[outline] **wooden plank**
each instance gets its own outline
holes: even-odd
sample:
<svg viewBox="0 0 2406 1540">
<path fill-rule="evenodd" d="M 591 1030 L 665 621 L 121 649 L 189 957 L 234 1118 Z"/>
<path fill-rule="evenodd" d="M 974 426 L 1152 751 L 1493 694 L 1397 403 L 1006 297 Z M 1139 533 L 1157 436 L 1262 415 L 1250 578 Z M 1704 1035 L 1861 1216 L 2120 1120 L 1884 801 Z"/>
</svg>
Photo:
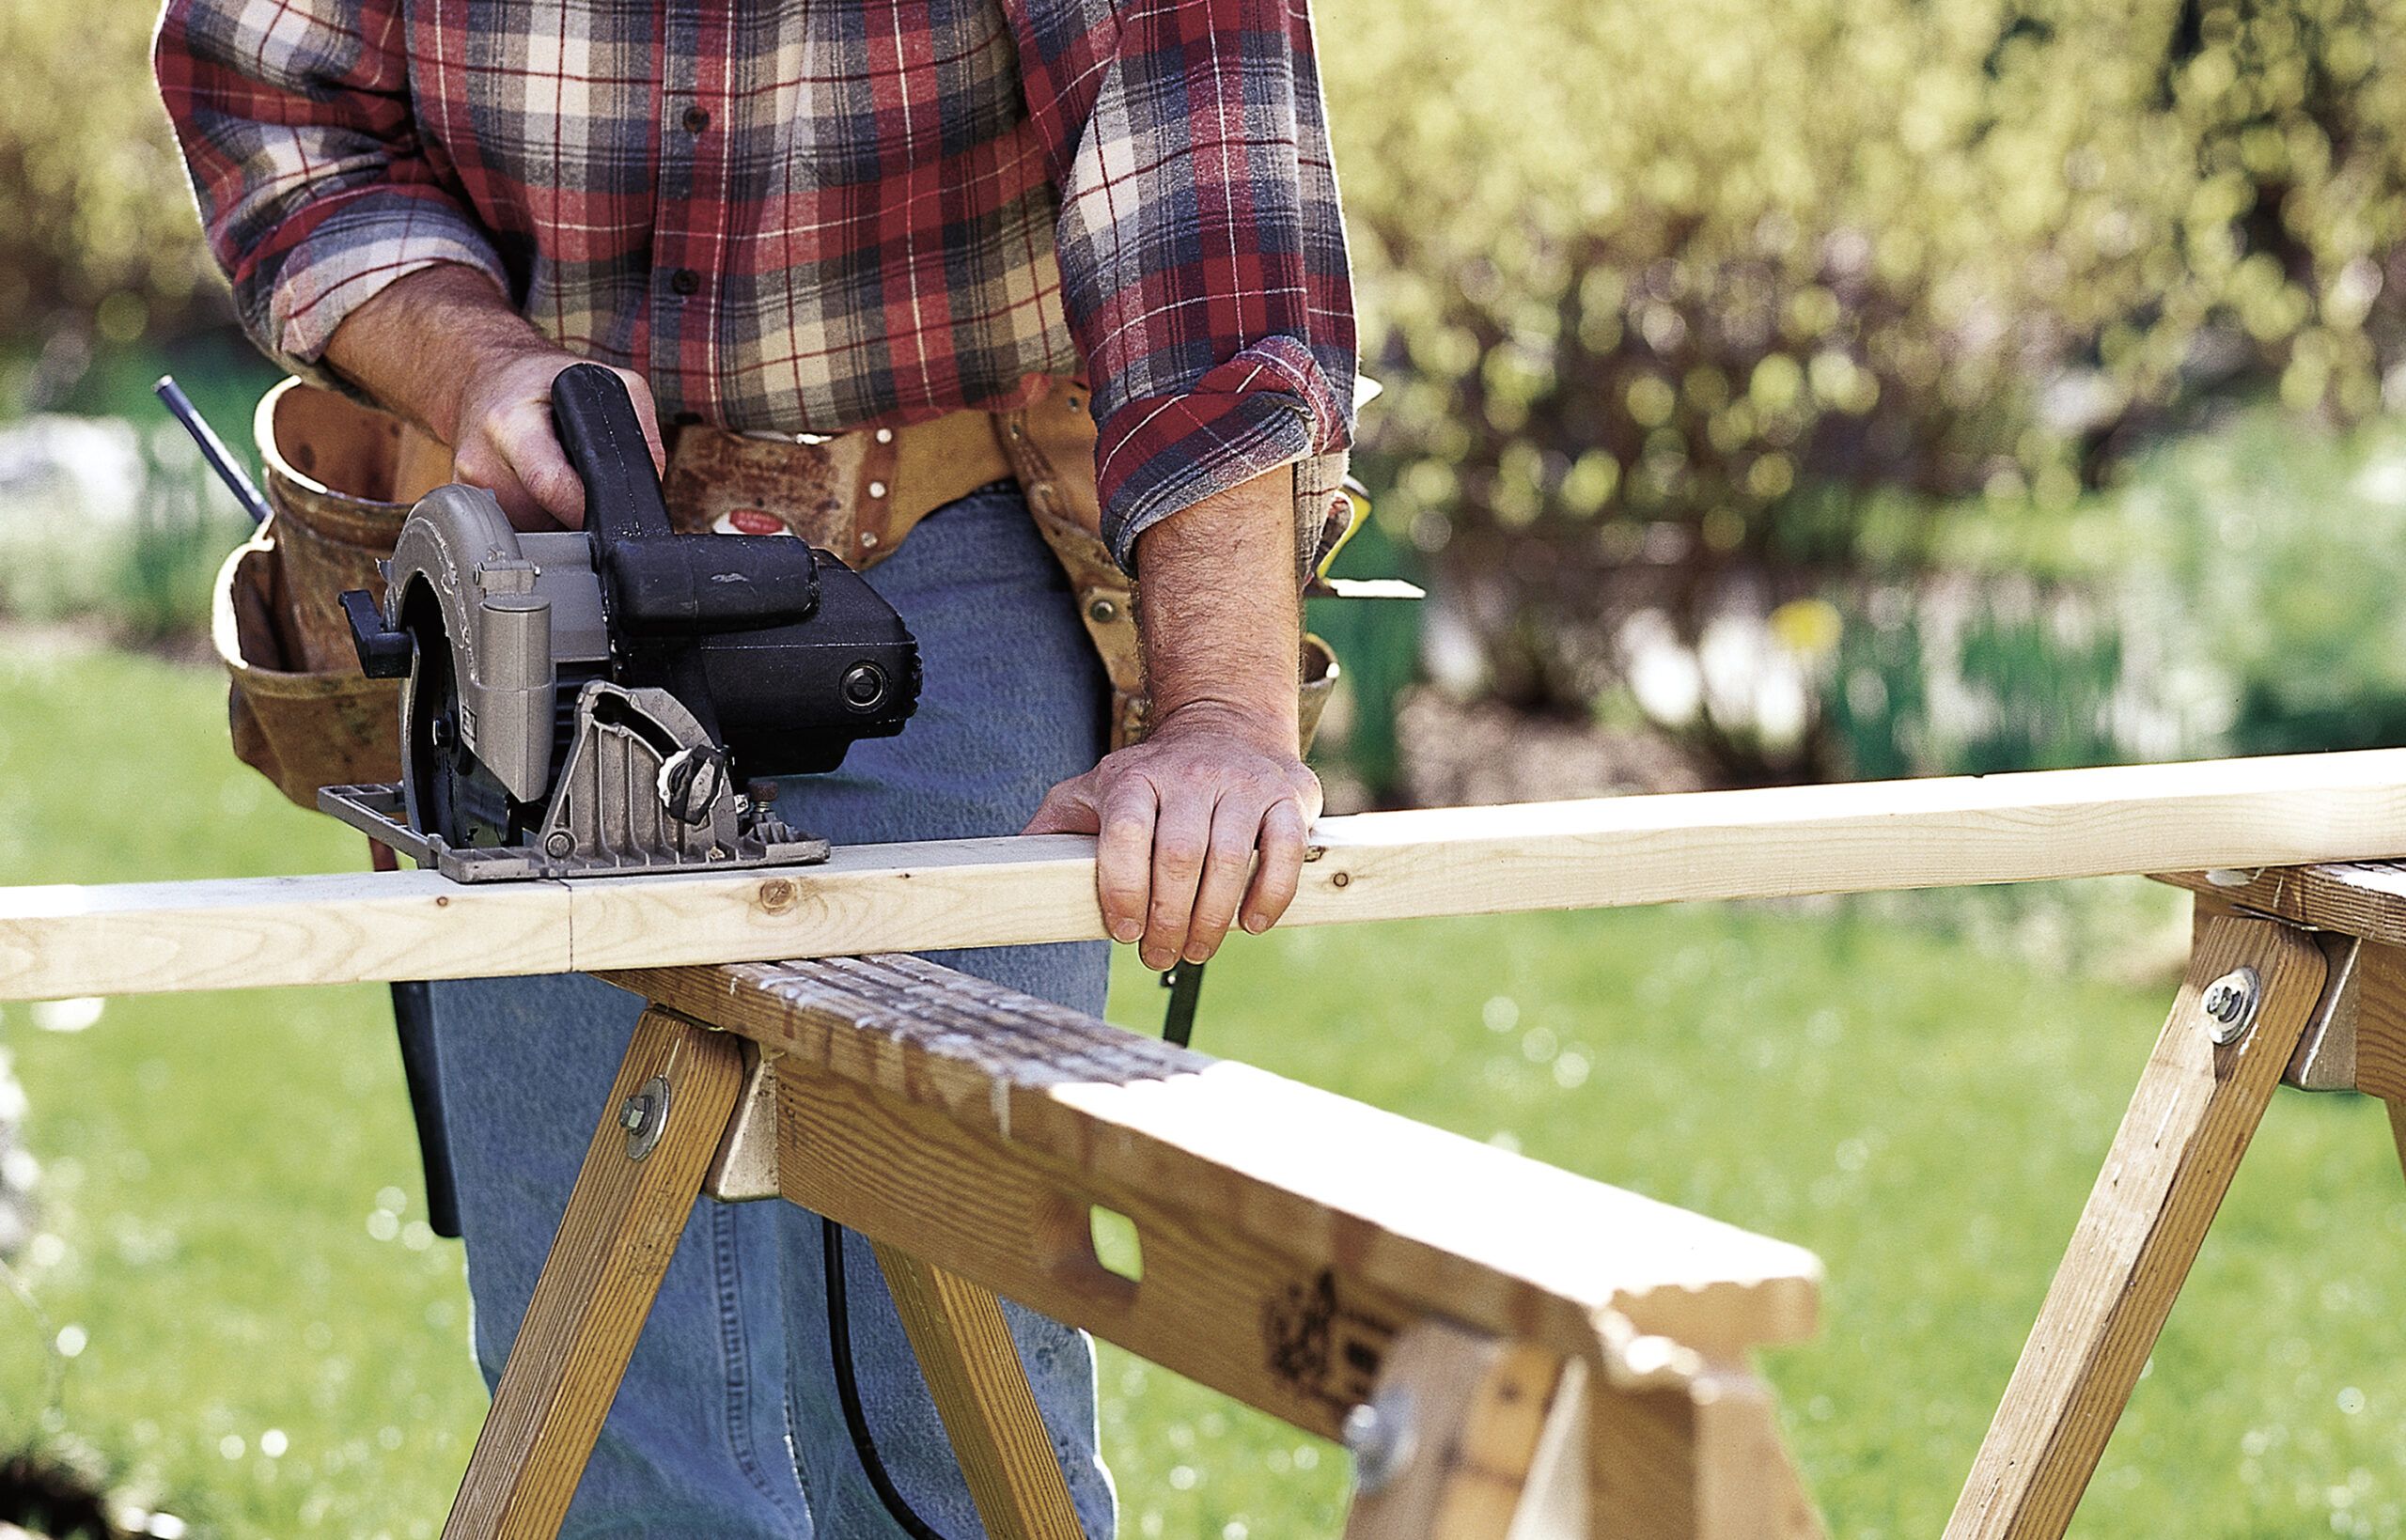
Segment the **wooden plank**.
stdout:
<svg viewBox="0 0 2406 1540">
<path fill-rule="evenodd" d="M 444 1540 L 549 1540 L 560 1526 L 691 1210 L 742 1080 L 738 1040 L 655 1009 L 642 1017 L 597 1128 L 443 1533 Z M 665 1119 L 648 1150 L 636 1159 L 619 1110 L 656 1079 L 667 1086 Z"/>
<path fill-rule="evenodd" d="M 2214 917 L 2204 923 L 2182 985 L 1946 1529 L 1947 1540 L 2036 1540 L 2063 1534 L 2265 1108 L 2319 999 L 2327 973 L 2324 956 L 2306 935 L 2273 922 Z M 2261 977 L 2261 998 L 2253 1026 L 2233 1044 L 2216 1046 L 2200 999 L 2211 983 L 2244 964 Z"/>
<path fill-rule="evenodd" d="M 2224 863 L 2219 870 L 2162 870 L 2159 879 L 2189 889 L 2226 910 L 2243 910 L 2397 946 L 2406 946 L 2406 863 L 2373 861 L 2350 861 L 2291 867 L 2270 863 L 2260 871 L 2249 863 Z"/>
<path fill-rule="evenodd" d="M 1774 1399 L 1760 1378 L 1736 1366 L 1709 1367 L 1688 1383 L 1597 1399 L 1591 1410 L 1591 1533 L 1595 1540 L 1820 1540 L 1824 1531 L 1779 1436 Z"/>
<path fill-rule="evenodd" d="M 1590 1480 L 1590 1405 L 1595 1393 L 1590 1385 L 1590 1364 L 1578 1361 L 1567 1361 L 1534 1451 L 1521 1506 L 1506 1540 L 1592 1540 Z"/>
<path fill-rule="evenodd" d="M 1417 1323 L 1393 1344 L 1371 1403 L 1380 1415 L 1401 1421 L 1394 1470 L 1374 1486 L 1360 1482 L 1344 1532 L 1345 1540 L 1511 1540 L 1567 1361 L 1551 1353 L 1431 1319 Z M 1585 1540 L 1558 1531 L 1561 1540 Z"/>
<path fill-rule="evenodd" d="M 927 1258 L 963 1277 L 1321 1437 L 1337 1438 L 1348 1408 L 1367 1396 L 1393 1338 L 1422 1312 L 1335 1268 L 1299 1260 L 1235 1225 L 1185 1211 L 1182 1192 L 1129 1190 L 1082 1177 L 1075 1167 L 967 1130 L 946 1113 L 787 1059 L 779 1066 L 786 1196 L 854 1230 Z M 1136 1284 L 1105 1269 L 1090 1249 L 1090 1206 L 1098 1202 L 1129 1218 L 1142 1239 L 1144 1281 Z"/>
<path fill-rule="evenodd" d="M 1226 1259 L 1259 1258 L 1264 1307 L 1332 1269 L 1375 1292 L 1362 1312 L 1399 1327 L 1398 1301 L 1573 1356 L 1593 1349 L 1601 1313 L 1618 1312 L 1644 1331 L 1730 1351 L 1808 1334 L 1815 1324 L 1820 1267 L 1808 1252 L 1242 1065 L 1216 1061 L 908 957 L 617 973 L 613 982 L 750 1037 L 779 1055 L 787 1195 L 910 1251 L 1047 1312 L 1103 1332 L 1156 1318 L 1163 1337 L 1214 1334 L 1173 1310 L 1186 1259 L 1206 1278 Z M 1097 1203 L 1134 1220 L 1143 1245 L 1143 1285 L 1105 1273 L 1093 1260 L 1088 1213 Z M 1259 1313 L 1232 1316 L 1233 1351 L 1259 1356 L 1262 1333 Z M 1208 1377 L 1154 1352 L 1151 1331 L 1126 1345 L 1196 1377 Z"/>
<path fill-rule="evenodd" d="M 1321 820 L 1289 925 L 1999 882 L 2197 867 L 2250 867 L 2389 855 L 2406 835 L 2406 749 L 2361 753 L 1370 815 Z M 379 874 L 131 887 L 0 890 L 0 999 L 482 974 L 566 967 L 598 970 L 1099 938 L 1088 839 L 1043 837 L 849 848 L 823 866 L 764 872 L 596 879 L 555 884 L 447 886 L 423 874 Z"/>
<path fill-rule="evenodd" d="M 2406 1100 L 2406 947 L 2366 942 L 2358 955 L 2351 1071 L 2353 1087 L 2395 1105 Z"/>
<path fill-rule="evenodd" d="M 411 978 L 486 976 L 564 971 L 571 966 L 569 891 L 559 884 L 533 882 L 469 888 L 430 872 L 390 872 L 113 885 L 0 889 L 0 1001 Z"/>
<path fill-rule="evenodd" d="M 1085 1540 L 1048 1429 L 1043 1423 L 998 1300 L 992 1292 L 882 1242 L 875 1252 L 990 1540 Z"/>
</svg>

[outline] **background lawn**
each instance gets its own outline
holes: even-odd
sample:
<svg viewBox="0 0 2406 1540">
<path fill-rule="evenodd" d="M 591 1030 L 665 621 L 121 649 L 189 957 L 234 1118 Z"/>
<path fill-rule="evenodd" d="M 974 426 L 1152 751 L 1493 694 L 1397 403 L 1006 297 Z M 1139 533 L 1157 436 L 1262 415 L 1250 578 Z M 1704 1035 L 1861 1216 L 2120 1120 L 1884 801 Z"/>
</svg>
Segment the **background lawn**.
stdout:
<svg viewBox="0 0 2406 1540">
<path fill-rule="evenodd" d="M 1210 979 L 1200 1045 L 1814 1248 L 1830 1268 L 1824 1332 L 1769 1363 L 1809 1476 L 1837 1535 L 1930 1535 L 1942 1523 L 2164 1008 L 2164 978 L 2133 979 L 2120 939 L 2144 935 L 2160 959 L 2174 901 L 2137 882 L 1984 899 L 1674 910 L 1411 924 L 1286 934 L 1238 945 Z M 113 1002 L 91 1012 L 0 1008 L 0 1037 L 31 1097 L 26 1142 L 43 1162 L 43 1235 L 16 1268 L 35 1307 L 0 1298 L 0 1439 L 40 1436 L 57 1371 L 63 1425 L 209 1532 L 433 1535 L 484 1401 L 467 1357 L 459 1251 L 430 1236 L 382 990 L 352 988 Z M 2406 1255 L 2406 1195 L 2379 1108 L 2351 1098 L 2280 1098 L 2101 1472 L 2076 1533 L 2133 1536 L 2406 1533 L 2406 1367 L 2395 1345 Z M 356 835 L 285 806 L 224 750 L 221 687 L 212 672 L 0 633 L 0 884 L 324 870 L 358 863 Z M 1335 1532 L 1344 1488 L 1343 1456 L 1117 1353 L 1105 1352 L 1106 1435 L 1134 1536 L 1302 1537 Z M 1121 1020 L 1150 1026 L 1161 992 L 1132 966 L 1114 1003 Z M 2066 948 L 2060 933 L 2086 926 L 2114 941 Z"/>
</svg>

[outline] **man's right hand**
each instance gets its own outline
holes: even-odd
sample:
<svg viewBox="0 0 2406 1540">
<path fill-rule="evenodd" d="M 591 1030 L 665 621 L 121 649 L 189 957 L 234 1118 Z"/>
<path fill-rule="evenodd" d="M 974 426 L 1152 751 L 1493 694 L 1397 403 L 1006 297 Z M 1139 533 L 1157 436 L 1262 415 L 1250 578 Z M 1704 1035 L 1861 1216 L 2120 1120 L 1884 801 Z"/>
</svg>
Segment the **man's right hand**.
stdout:
<svg viewBox="0 0 2406 1540">
<path fill-rule="evenodd" d="M 513 526 L 523 531 L 582 527 L 585 509 L 584 486 L 569 463 L 555 432 L 550 408 L 553 380 L 581 359 L 548 346 L 509 355 L 486 357 L 462 386 L 454 443 L 454 479 L 491 490 Z M 628 385 L 657 471 L 665 466 L 654 403 L 646 381 L 626 369 L 613 369 Z"/>
<path fill-rule="evenodd" d="M 492 281 L 473 268 L 440 263 L 405 275 L 352 312 L 329 339 L 324 361 L 389 409 L 412 419 L 452 447 L 454 479 L 491 490 L 513 526 L 523 530 L 582 527 L 585 493 L 552 428 L 550 391 L 556 375 L 582 359 L 545 338 L 514 311 Z M 655 405 L 646 381 L 628 370 L 615 369 L 628 384 L 657 470 L 665 467 Z"/>
</svg>

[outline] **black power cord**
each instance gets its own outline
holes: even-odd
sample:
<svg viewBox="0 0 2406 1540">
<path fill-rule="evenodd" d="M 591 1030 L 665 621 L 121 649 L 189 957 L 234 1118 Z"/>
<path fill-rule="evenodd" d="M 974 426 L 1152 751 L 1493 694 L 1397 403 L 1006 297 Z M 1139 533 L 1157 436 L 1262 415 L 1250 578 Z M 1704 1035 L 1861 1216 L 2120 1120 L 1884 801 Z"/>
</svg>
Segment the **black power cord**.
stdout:
<svg viewBox="0 0 2406 1540">
<path fill-rule="evenodd" d="M 1161 975 L 1162 987 L 1169 991 L 1170 997 L 1165 1008 L 1162 1034 L 1165 1040 L 1180 1048 L 1190 1047 L 1197 1010 L 1205 964 L 1181 960 Z"/>
<path fill-rule="evenodd" d="M 822 1259 L 830 1346 L 839 1401 L 847 1431 L 865 1476 L 891 1518 L 914 1540 L 944 1540 L 943 1536 L 915 1513 L 894 1482 L 875 1446 L 859 1392 L 850 1328 L 842 1228 L 822 1216 Z"/>
</svg>

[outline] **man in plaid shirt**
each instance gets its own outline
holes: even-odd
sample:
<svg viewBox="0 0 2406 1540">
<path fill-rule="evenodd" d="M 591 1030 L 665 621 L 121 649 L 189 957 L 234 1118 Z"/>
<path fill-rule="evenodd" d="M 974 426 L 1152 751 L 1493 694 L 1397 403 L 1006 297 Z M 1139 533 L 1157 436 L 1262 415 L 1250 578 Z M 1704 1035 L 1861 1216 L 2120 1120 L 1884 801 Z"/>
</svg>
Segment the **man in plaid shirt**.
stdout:
<svg viewBox="0 0 2406 1540">
<path fill-rule="evenodd" d="M 549 430 L 549 382 L 579 358 L 617 366 L 648 420 L 790 433 L 900 426 L 959 409 L 1011 410 L 1070 372 L 1091 384 L 1104 537 L 1144 584 L 1141 631 L 1155 728 L 1143 743 L 1100 758 L 1099 675 L 1061 578 L 1014 491 L 989 487 L 938 512 L 870 576 L 921 639 L 929 688 L 908 734 L 857 748 L 843 773 L 794 789 L 797 821 L 846 841 L 1058 831 L 1100 833 L 1099 893 L 1109 929 L 1156 969 L 1211 955 L 1230 924 L 1266 930 L 1292 897 L 1320 788 L 1297 752 L 1298 583 L 1351 433 L 1353 339 L 1346 261 L 1305 0 L 775 0 L 735 6 L 633 0 L 168 0 L 155 61 L 213 244 L 252 336 L 292 371 L 358 389 L 452 444 L 458 478 L 490 488 L 523 527 L 580 523 L 583 493 Z M 696 1212 L 570 1517 L 570 1533 L 866 1536 L 897 1532 L 865 1481 L 836 1411 L 813 1221 L 782 1203 Z M 571 977 L 445 985 L 436 998 L 438 1052 L 484 1370 L 496 1377 L 633 1015 L 629 996 Z M 907 1499 L 950 1537 L 979 1530 L 883 1288 L 855 1245 L 851 1295 L 871 1429 Z M 1112 1497 L 1096 1454 L 1091 1355 L 1078 1335 L 1018 1312 L 1012 1323 L 1089 1532 L 1112 1532 Z M 1097 945 L 958 954 L 953 963 L 1090 1011 L 1101 1007 L 1107 949 Z"/>
</svg>

